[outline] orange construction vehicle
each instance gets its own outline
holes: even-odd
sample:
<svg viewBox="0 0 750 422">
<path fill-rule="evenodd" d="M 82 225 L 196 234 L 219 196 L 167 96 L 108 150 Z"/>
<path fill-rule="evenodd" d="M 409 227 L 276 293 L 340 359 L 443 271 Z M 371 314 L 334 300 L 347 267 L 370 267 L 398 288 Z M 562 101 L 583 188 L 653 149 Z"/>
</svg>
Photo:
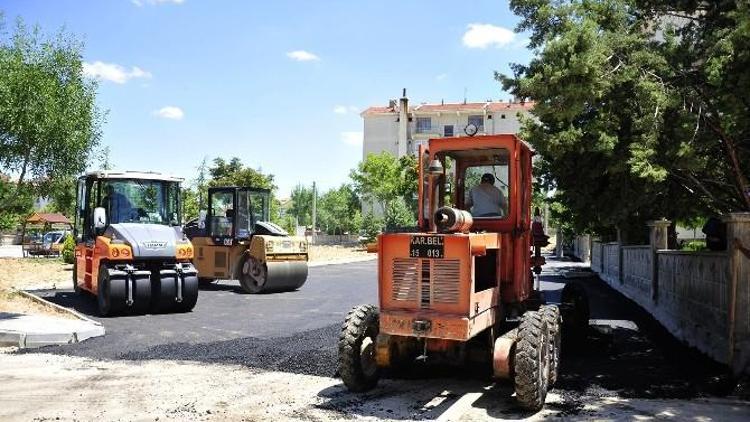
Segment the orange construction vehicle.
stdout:
<svg viewBox="0 0 750 422">
<path fill-rule="evenodd" d="M 197 272 L 191 262 L 194 249 L 180 227 L 180 179 L 151 172 L 130 172 L 98 171 L 89 173 L 79 178 L 77 189 L 77 205 L 74 231 L 76 239 L 73 285 L 76 293 L 89 292 L 96 296 L 100 316 L 107 316 L 125 313 L 165 312 L 185 312 L 194 309 L 198 295 L 198 281 Z"/>
<path fill-rule="evenodd" d="M 539 249 L 548 243 L 539 219 L 533 222 L 531 213 L 533 149 L 514 135 L 492 135 L 456 138 L 430 139 L 427 148 L 419 147 L 418 228 L 411 232 L 383 233 L 378 238 L 379 309 L 371 305 L 356 306 L 347 316 L 339 338 L 339 372 L 345 385 L 352 391 L 365 391 L 376 386 L 381 368 L 398 368 L 414 360 L 460 362 L 477 355 L 491 361 L 495 378 L 513 379 L 518 402 L 527 409 L 540 409 L 544 403 L 547 391 L 557 378 L 563 311 L 567 325 L 582 327 L 588 325 L 588 305 L 584 291 L 578 286 L 565 287 L 561 305 L 546 305 L 536 285 L 534 273 L 539 275 L 544 261 Z"/>
</svg>

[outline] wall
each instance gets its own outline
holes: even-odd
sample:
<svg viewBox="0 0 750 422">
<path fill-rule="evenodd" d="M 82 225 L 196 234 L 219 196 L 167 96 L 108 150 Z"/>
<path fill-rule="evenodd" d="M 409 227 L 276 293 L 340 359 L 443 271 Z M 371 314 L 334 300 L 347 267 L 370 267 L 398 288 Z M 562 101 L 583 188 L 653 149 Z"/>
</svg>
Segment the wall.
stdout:
<svg viewBox="0 0 750 422">
<path fill-rule="evenodd" d="M 638 304 L 648 312 L 679 340 L 701 351 L 717 361 L 729 365 L 735 373 L 750 372 L 750 285 L 750 256 L 746 256 L 736 245 L 750 246 L 750 214 L 733 214 L 725 218 L 730 247 L 726 252 L 689 252 L 660 249 L 658 245 L 623 246 L 617 243 L 591 242 L 590 253 L 591 269 L 613 288 Z M 664 230 L 661 236 L 652 236 L 652 240 L 666 238 L 666 222 L 660 222 L 650 230 Z M 573 248 L 580 253 L 583 248 Z"/>
</svg>

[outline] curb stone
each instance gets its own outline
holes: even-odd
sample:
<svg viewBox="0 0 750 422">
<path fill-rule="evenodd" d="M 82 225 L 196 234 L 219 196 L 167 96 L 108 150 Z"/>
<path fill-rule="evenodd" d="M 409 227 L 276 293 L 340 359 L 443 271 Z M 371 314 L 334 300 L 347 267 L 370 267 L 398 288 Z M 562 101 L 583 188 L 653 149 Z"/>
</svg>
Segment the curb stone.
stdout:
<svg viewBox="0 0 750 422">
<path fill-rule="evenodd" d="M 27 330 L 0 328 L 0 346 L 15 346 L 21 348 L 34 348 L 51 345 L 59 345 L 77 343 L 91 338 L 105 335 L 105 330 L 102 324 L 87 317 L 75 311 L 50 302 L 27 291 L 12 289 L 13 292 L 42 305 L 74 316 L 78 321 L 77 327 L 75 322 L 67 320 L 60 324 L 66 327 L 58 332 L 51 331 L 45 332 L 31 332 Z M 52 319 L 53 317 L 42 317 L 30 316 L 31 318 Z"/>
</svg>

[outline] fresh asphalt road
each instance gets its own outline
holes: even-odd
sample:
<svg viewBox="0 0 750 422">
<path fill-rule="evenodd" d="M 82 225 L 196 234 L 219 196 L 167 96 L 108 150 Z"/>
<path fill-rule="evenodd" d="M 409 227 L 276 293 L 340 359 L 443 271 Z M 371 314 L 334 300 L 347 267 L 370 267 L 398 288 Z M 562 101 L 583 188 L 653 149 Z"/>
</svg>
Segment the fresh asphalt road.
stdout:
<svg viewBox="0 0 750 422">
<path fill-rule="evenodd" d="M 123 316 L 101 318 L 96 315 L 96 298 L 92 295 L 78 296 L 71 291 L 42 291 L 40 295 L 53 302 L 74 309 L 101 322 L 106 330 L 105 338 L 95 342 L 99 353 L 107 357 L 114 357 L 125 351 L 140 351 L 154 346 L 176 343 L 196 344 L 250 337 L 259 338 L 284 337 L 336 324 L 340 325 L 349 310 L 356 305 L 368 303 L 377 304 L 377 281 L 375 260 L 357 263 L 311 267 L 307 281 L 299 290 L 290 292 L 254 295 L 243 293 L 237 281 L 221 281 L 201 288 L 198 301 L 192 312 L 183 313 Z"/>
<path fill-rule="evenodd" d="M 201 290 L 197 306 L 191 313 L 133 316 L 99 319 L 106 328 L 107 335 L 77 344 L 44 348 L 44 352 L 104 359 L 144 360 L 167 359 L 243 365 L 252 368 L 321 376 L 335 376 L 338 332 L 346 313 L 356 304 L 377 303 L 376 261 L 310 268 L 307 283 L 299 291 L 264 295 L 242 294 L 236 282 L 224 282 Z M 576 414 L 591 398 L 591 391 L 615 391 L 624 398 L 680 398 L 707 397 L 726 394 L 731 386 L 720 367 L 682 346 L 640 309 L 595 277 L 578 280 L 588 293 L 591 304 L 591 318 L 600 325 L 592 326 L 585 341 L 564 345 L 560 380 L 557 385 L 567 414 Z M 567 280 L 560 275 L 561 271 L 581 264 L 549 259 L 542 277 L 542 288 L 548 301 L 555 302 Z M 79 297 L 70 292 L 53 291 L 47 294 L 48 299 L 93 316 L 96 304 L 94 297 Z M 474 377 L 461 369 L 415 369 L 417 377 L 433 377 L 442 374 L 451 377 Z M 485 370 L 478 377 L 486 377 Z"/>
</svg>

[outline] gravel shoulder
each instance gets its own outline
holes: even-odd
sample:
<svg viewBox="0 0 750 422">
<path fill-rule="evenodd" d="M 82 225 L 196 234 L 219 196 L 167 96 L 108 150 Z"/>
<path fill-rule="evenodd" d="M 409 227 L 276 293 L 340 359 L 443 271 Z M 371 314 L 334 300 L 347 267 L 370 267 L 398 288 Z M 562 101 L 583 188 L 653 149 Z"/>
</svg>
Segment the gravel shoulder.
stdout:
<svg viewBox="0 0 750 422">
<path fill-rule="evenodd" d="M 746 403 L 723 399 L 669 400 L 623 399 L 613 392 L 600 389 L 588 392 L 586 404 L 577 409 L 570 409 L 556 390 L 549 394 L 545 410 L 536 414 L 526 414 L 515 407 L 510 386 L 449 378 L 435 378 L 408 380 L 385 380 L 373 391 L 360 395 L 348 393 L 336 378 L 254 369 L 236 365 L 207 364 L 185 361 L 159 360 L 138 362 L 93 360 L 85 358 L 34 353 L 21 355 L 0 353 L 0 419 L 7 421 L 43 420 L 274 420 L 336 420 L 347 419 L 420 420 L 429 419 L 469 421 L 476 420 L 520 419 L 539 420 L 554 416 L 581 419 L 627 420 L 661 418 L 705 420 L 749 420 L 750 408 Z"/>
</svg>

